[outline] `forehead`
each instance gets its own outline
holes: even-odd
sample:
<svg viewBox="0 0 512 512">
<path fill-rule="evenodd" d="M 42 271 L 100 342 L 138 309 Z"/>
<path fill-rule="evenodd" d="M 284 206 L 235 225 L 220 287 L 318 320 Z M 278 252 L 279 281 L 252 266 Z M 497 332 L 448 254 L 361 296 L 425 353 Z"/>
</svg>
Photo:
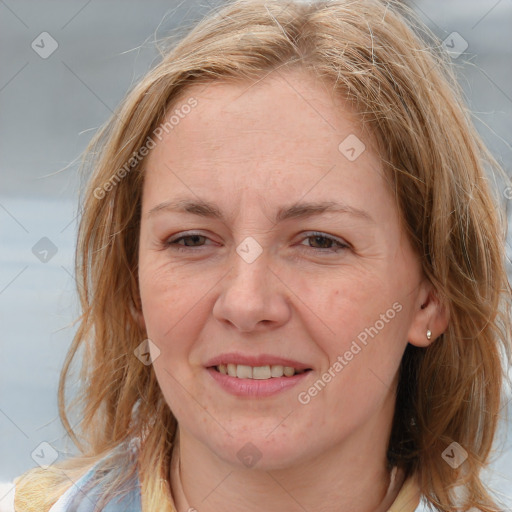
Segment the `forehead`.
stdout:
<svg viewBox="0 0 512 512">
<path fill-rule="evenodd" d="M 193 98 L 197 101 L 197 107 L 189 115 L 181 116 L 178 123 L 173 126 L 172 131 L 176 144 L 186 141 L 200 151 L 204 149 L 214 150 L 227 149 L 234 150 L 252 140 L 254 147 L 264 141 L 269 146 L 287 146 L 303 140 L 318 141 L 324 140 L 329 145 L 335 144 L 341 136 L 360 131 L 358 115 L 349 105 L 325 83 L 304 70 L 294 69 L 285 71 L 274 71 L 256 80 L 220 80 L 202 84 L 194 84 L 184 89 L 167 114 L 166 120 L 173 118 L 177 121 L 176 115 L 182 106 Z M 303 146 L 304 152 L 325 154 L 325 147 L 316 148 L 313 144 Z M 226 141 L 231 143 L 226 148 Z M 200 110 L 200 120 L 197 114 Z"/>
<path fill-rule="evenodd" d="M 145 195 L 168 195 L 174 188 L 191 191 L 198 196 L 204 197 L 208 192 L 227 193 L 228 186 L 240 192 L 251 190 L 270 200 L 275 192 L 287 193 L 289 202 L 308 194 L 310 200 L 315 200 L 327 191 L 342 190 L 347 199 L 359 188 L 363 194 L 382 193 L 383 177 L 381 160 L 373 149 L 373 141 L 367 133 L 363 133 L 357 115 L 339 95 L 335 95 L 327 84 L 300 70 L 275 72 L 257 81 L 216 81 L 188 86 L 173 103 L 164 121 L 171 127 L 151 151 L 145 163 Z M 193 100 L 196 106 L 191 109 L 182 107 Z"/>
</svg>

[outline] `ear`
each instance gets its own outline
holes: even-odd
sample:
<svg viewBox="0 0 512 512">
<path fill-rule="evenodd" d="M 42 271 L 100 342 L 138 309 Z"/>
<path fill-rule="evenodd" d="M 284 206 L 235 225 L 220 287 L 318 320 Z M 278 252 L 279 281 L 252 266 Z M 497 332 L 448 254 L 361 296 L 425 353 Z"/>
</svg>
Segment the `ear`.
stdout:
<svg viewBox="0 0 512 512">
<path fill-rule="evenodd" d="M 415 305 L 415 310 L 408 334 L 408 341 L 413 345 L 420 347 L 427 347 L 437 339 L 447 328 L 449 321 L 449 310 L 446 304 L 442 304 L 432 283 L 425 277 L 424 277 L 417 295 L 417 301 Z M 427 330 L 431 330 L 431 339 L 427 339 Z"/>
</svg>

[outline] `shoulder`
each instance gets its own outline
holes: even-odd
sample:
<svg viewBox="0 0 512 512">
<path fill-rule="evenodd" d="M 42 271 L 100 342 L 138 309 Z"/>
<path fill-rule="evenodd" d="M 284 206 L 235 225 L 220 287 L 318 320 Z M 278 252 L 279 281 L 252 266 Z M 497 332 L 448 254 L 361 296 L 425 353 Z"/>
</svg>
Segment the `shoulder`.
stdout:
<svg viewBox="0 0 512 512">
<path fill-rule="evenodd" d="M 100 461 L 66 491 L 52 507 L 49 512 L 141 512 L 141 500 L 138 473 L 132 457 L 123 456 L 118 454 L 106 457 Z M 134 473 L 128 478 L 123 478 L 127 473 Z"/>
<path fill-rule="evenodd" d="M 103 496 L 105 497 L 104 489 L 101 484 L 95 485 L 92 489 L 88 485 L 93 475 L 92 470 L 69 489 L 53 506 L 49 512 L 97 512 L 97 506 Z M 105 504 L 100 510 L 103 512 L 141 512 L 141 506 L 139 486 L 137 485 L 132 489 L 117 496 L 113 496 L 109 499 L 107 499 Z"/>
</svg>

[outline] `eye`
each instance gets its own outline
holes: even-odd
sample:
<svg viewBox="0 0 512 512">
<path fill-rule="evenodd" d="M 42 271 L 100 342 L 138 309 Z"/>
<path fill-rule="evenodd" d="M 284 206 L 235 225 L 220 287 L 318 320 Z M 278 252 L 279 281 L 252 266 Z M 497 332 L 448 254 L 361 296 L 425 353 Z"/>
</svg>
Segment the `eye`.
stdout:
<svg viewBox="0 0 512 512">
<path fill-rule="evenodd" d="M 312 241 L 313 245 L 317 245 L 321 247 L 310 247 L 320 252 L 339 252 L 350 248 L 350 245 L 341 240 L 323 233 L 319 232 L 312 232 L 303 240 L 308 240 Z"/>
<path fill-rule="evenodd" d="M 328 253 L 336 253 L 350 248 L 350 245 L 341 240 L 321 232 L 310 232 L 304 241 L 308 240 L 312 245 L 308 246 L 317 252 Z M 198 248 L 208 244 L 205 242 L 210 239 L 199 233 L 192 232 L 183 234 L 177 237 L 168 239 L 163 243 L 164 247 L 180 251 L 193 251 L 195 247 Z M 300 245 L 305 246 L 302 243 Z"/>
<path fill-rule="evenodd" d="M 187 234 L 183 234 L 178 237 L 169 239 L 164 242 L 165 247 L 168 247 L 174 250 L 182 251 L 193 250 L 194 247 L 201 247 L 208 238 L 205 236 L 198 233 L 189 233 Z M 183 243 L 179 242 L 183 241 Z"/>
</svg>

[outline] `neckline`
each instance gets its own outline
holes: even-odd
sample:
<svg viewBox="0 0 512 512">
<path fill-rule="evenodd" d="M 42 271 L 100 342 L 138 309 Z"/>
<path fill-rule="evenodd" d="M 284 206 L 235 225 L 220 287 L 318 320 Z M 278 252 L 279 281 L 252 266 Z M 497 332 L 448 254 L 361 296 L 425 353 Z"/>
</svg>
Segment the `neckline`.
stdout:
<svg viewBox="0 0 512 512">
<path fill-rule="evenodd" d="M 389 483 L 386 494 L 376 512 L 412 512 L 416 509 L 420 499 L 420 495 L 414 475 L 406 479 L 404 471 L 396 466 L 391 470 Z M 177 512 L 193 510 L 188 501 L 183 488 L 179 452 L 179 442 L 173 446 L 172 450 L 170 466 L 171 480 L 168 484 L 169 488 L 171 501 L 174 507 Z M 405 508 L 406 504 L 410 504 L 410 508 Z"/>
</svg>

